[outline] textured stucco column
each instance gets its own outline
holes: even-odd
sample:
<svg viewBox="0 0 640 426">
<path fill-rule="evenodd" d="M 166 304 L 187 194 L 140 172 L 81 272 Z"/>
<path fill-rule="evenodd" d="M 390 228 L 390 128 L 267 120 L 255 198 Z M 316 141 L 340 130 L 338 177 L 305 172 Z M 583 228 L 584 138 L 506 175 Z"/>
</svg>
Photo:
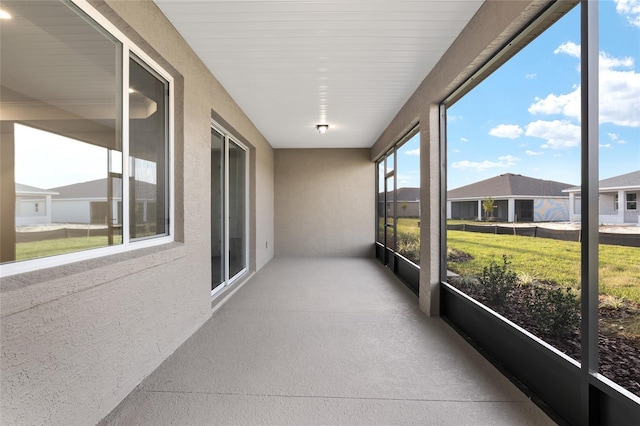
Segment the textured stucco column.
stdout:
<svg viewBox="0 0 640 426">
<path fill-rule="evenodd" d="M 420 263 L 421 267 L 420 276 L 419 306 L 429 316 L 439 316 L 440 255 L 440 249 L 440 152 L 439 105 L 429 105 L 423 110 L 420 122 L 420 161 L 421 177 L 420 196 L 422 200 L 420 218 L 421 223 L 420 232 L 421 242 Z"/>
<path fill-rule="evenodd" d="M 626 200 L 626 194 L 624 190 L 619 190 L 618 193 L 618 214 L 622 224 L 625 222 Z"/>
<path fill-rule="evenodd" d="M 572 191 L 569 194 L 569 218 L 570 222 L 575 222 L 575 217 L 574 219 L 575 211 L 575 195 Z"/>
<path fill-rule="evenodd" d="M 50 195 L 46 195 L 45 198 L 45 204 L 46 222 L 47 224 L 51 224 L 52 220 L 52 196 Z"/>
<path fill-rule="evenodd" d="M 508 222 L 514 222 L 515 218 L 515 199 L 511 198 L 509 198 L 508 201 Z"/>
</svg>

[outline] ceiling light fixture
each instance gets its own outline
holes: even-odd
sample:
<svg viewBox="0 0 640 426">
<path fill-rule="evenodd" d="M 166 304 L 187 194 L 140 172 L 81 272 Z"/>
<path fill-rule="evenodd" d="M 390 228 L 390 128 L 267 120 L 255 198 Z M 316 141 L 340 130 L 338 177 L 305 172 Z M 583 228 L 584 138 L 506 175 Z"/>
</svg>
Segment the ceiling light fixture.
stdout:
<svg viewBox="0 0 640 426">
<path fill-rule="evenodd" d="M 0 19 L 7 20 L 11 19 L 12 17 L 12 15 L 10 13 L 3 9 L 0 9 Z"/>
<path fill-rule="evenodd" d="M 325 134 L 328 129 L 329 125 L 327 124 L 320 124 L 316 125 L 316 128 L 320 134 Z"/>
</svg>

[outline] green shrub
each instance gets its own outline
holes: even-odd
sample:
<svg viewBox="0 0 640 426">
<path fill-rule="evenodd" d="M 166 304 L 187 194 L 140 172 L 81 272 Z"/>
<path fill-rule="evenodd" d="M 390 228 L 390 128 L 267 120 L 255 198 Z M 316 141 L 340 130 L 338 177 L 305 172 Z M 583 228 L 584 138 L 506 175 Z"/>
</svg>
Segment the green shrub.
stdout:
<svg viewBox="0 0 640 426">
<path fill-rule="evenodd" d="M 537 322 L 541 329 L 545 332 L 558 337 L 568 336 L 577 330 L 580 323 L 579 308 L 579 304 L 575 296 L 570 288 L 556 288 L 550 289 L 542 287 L 534 287 L 528 305 L 530 311 L 533 319 Z"/>
<path fill-rule="evenodd" d="M 503 255 L 503 264 L 499 265 L 493 260 L 488 267 L 484 266 L 482 274 L 478 279 L 481 290 L 485 298 L 491 303 L 495 305 L 503 305 L 509 294 L 514 288 L 517 282 L 517 275 L 515 272 L 508 270 L 509 262 L 506 255 Z"/>
</svg>

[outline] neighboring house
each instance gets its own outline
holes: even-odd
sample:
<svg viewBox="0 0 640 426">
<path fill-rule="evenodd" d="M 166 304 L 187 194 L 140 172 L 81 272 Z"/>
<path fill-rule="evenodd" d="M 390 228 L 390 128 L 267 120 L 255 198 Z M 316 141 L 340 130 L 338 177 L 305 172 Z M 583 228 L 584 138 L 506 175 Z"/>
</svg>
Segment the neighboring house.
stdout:
<svg viewBox="0 0 640 426">
<path fill-rule="evenodd" d="M 108 197 L 107 178 L 52 188 L 60 194 L 53 198 L 53 221 L 58 223 L 107 224 L 108 208 Z M 114 188 L 114 193 L 112 197 L 112 217 L 116 219 L 119 218 L 119 214 L 122 194 L 119 185 Z"/>
<path fill-rule="evenodd" d="M 569 221 L 569 196 L 562 191 L 572 186 L 565 183 L 533 178 L 516 174 L 507 173 L 485 180 L 447 191 L 447 219 L 468 219 L 481 220 L 486 219 L 482 206 L 483 199 L 493 198 L 495 208 L 490 218 L 498 221 L 517 222 Z"/>
<path fill-rule="evenodd" d="M 420 188 L 412 187 L 404 187 L 396 190 L 396 194 L 398 206 L 398 210 L 397 213 L 398 217 L 405 217 L 416 218 L 420 216 Z M 390 209 L 393 205 L 392 201 L 391 193 L 387 193 L 387 214 L 392 217 L 393 213 Z M 382 207 L 384 193 L 379 193 L 380 206 Z"/>
<path fill-rule="evenodd" d="M 638 203 L 640 200 L 640 170 L 604 179 L 599 181 L 599 222 L 603 224 L 622 224 L 626 223 L 635 224 L 640 224 L 640 217 L 638 207 Z M 568 188 L 564 192 L 569 193 L 570 203 L 570 219 L 573 223 L 581 221 L 580 186 Z"/>
<path fill-rule="evenodd" d="M 417 218 L 420 217 L 420 188 L 408 187 L 397 189 L 398 217 L 413 217 Z"/>
<path fill-rule="evenodd" d="M 52 223 L 52 196 L 59 194 L 53 190 L 48 190 L 17 183 L 15 184 L 16 206 L 15 216 L 16 226 L 22 226 L 48 224 Z"/>
<path fill-rule="evenodd" d="M 110 204 L 108 200 L 107 178 L 69 185 L 51 189 L 58 193 L 52 200 L 52 221 L 58 223 L 68 223 L 97 224 L 108 225 L 109 203 L 111 210 L 112 224 L 122 223 L 121 217 L 122 205 L 122 192 L 121 185 L 117 184 L 113 186 Z M 146 223 L 148 218 L 155 218 L 156 198 L 156 185 L 144 182 L 137 181 L 134 187 L 136 191 L 135 197 L 136 201 L 136 223 Z"/>
</svg>

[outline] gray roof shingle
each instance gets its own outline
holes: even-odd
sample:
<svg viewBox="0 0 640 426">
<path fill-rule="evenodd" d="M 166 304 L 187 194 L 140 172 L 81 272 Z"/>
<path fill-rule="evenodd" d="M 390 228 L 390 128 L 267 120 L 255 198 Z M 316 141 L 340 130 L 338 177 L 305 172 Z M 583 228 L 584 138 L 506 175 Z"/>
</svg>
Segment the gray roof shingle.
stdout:
<svg viewBox="0 0 640 426">
<path fill-rule="evenodd" d="M 599 181 L 599 186 L 600 190 L 606 189 L 628 187 L 640 187 L 640 170 L 620 175 L 605 179 Z M 581 186 L 575 186 L 567 189 L 572 192 L 576 192 L 580 190 Z"/>
<path fill-rule="evenodd" d="M 561 191 L 572 186 L 571 184 L 528 177 L 517 174 L 507 173 L 501 175 L 454 189 L 448 191 L 446 196 L 450 199 L 469 198 L 502 197 L 503 196 L 536 196 L 540 197 L 551 196 L 568 196 Z"/>
<path fill-rule="evenodd" d="M 420 201 L 420 187 L 404 187 L 397 189 L 397 202 L 408 201 Z M 385 193 L 381 192 L 378 194 L 381 196 Z"/>
<path fill-rule="evenodd" d="M 43 195 L 57 195 L 57 192 L 50 190 L 40 188 L 27 185 L 18 183 L 15 183 L 15 190 L 16 194 L 20 194 Z"/>
<path fill-rule="evenodd" d="M 82 199 L 103 198 L 107 197 L 107 178 L 63 186 L 50 189 L 59 193 L 59 195 L 52 197 L 55 199 Z M 155 200 L 156 196 L 156 185 L 140 181 L 135 182 L 137 199 Z M 113 197 L 119 200 L 122 196 L 121 185 L 115 184 L 113 190 Z"/>
<path fill-rule="evenodd" d="M 636 186 L 640 186 L 640 170 L 621 175 L 612 177 L 607 179 L 600 180 L 599 185 L 600 188 L 610 188 L 619 187 Z"/>
</svg>

